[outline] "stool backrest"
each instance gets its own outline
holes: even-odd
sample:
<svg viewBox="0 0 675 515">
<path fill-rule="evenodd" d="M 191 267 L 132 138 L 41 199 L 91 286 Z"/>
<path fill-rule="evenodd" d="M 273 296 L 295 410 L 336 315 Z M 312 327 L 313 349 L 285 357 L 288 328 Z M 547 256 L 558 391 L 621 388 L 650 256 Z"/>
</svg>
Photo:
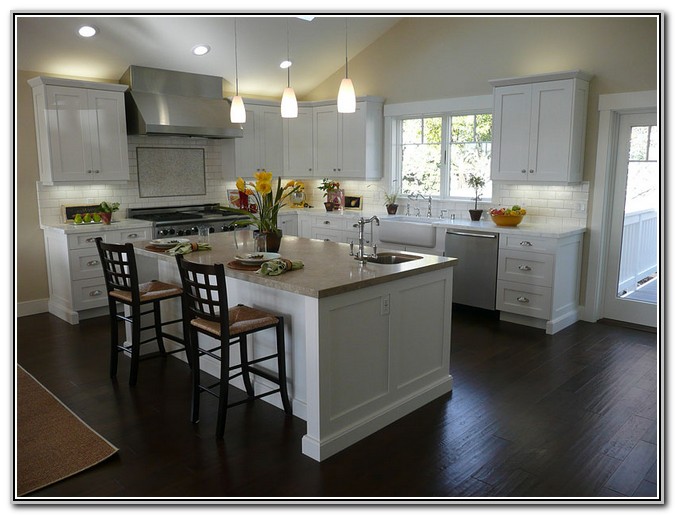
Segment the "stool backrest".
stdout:
<svg viewBox="0 0 675 515">
<path fill-rule="evenodd" d="M 138 285 L 139 285 L 137 268 L 135 258 L 134 248 L 131 243 L 119 244 L 104 243 L 101 237 L 97 237 L 95 241 L 103 268 L 104 276 L 108 292 L 115 290 L 130 291 L 133 299 L 137 300 L 140 295 Z"/>
<path fill-rule="evenodd" d="M 220 322 L 222 332 L 229 331 L 228 303 L 225 273 L 223 264 L 218 263 L 211 265 L 200 264 L 186 261 L 183 255 L 177 254 L 176 259 L 181 279 L 183 290 L 183 305 L 189 318 L 197 317 L 214 322 Z"/>
</svg>

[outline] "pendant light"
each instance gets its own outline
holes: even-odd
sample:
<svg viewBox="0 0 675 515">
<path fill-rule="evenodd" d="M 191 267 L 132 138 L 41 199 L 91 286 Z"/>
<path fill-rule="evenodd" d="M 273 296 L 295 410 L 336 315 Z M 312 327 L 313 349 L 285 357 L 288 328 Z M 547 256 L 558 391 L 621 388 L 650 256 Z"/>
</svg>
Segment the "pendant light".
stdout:
<svg viewBox="0 0 675 515">
<path fill-rule="evenodd" d="M 235 53 L 235 96 L 231 99 L 230 120 L 233 123 L 246 123 L 246 112 L 243 100 L 239 95 L 238 82 L 238 67 L 237 44 L 237 21 L 235 17 L 234 21 Z"/>
<path fill-rule="evenodd" d="M 339 113 L 354 113 L 356 110 L 356 97 L 354 87 L 352 81 L 348 77 L 348 62 L 347 39 L 347 21 L 345 18 L 345 77 L 341 82 L 337 99 L 337 108 Z"/>
<path fill-rule="evenodd" d="M 298 118 L 298 106 L 296 97 L 293 89 L 290 85 L 290 64 L 287 68 L 287 87 L 284 89 L 281 102 L 281 114 L 282 118 Z M 287 58 L 286 62 L 290 62 L 290 44 L 288 20 L 287 21 Z"/>
</svg>

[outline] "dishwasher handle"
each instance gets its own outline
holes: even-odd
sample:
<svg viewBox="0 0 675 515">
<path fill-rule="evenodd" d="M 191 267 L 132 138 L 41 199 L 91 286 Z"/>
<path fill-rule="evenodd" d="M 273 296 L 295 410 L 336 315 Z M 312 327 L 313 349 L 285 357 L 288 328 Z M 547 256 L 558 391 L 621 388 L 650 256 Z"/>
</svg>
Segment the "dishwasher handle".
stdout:
<svg viewBox="0 0 675 515">
<path fill-rule="evenodd" d="M 492 239 L 497 238 L 498 234 L 487 233 L 489 234 L 475 233 L 470 233 L 455 231 L 447 231 L 446 234 L 449 235 L 454 235 L 471 237 Z"/>
</svg>

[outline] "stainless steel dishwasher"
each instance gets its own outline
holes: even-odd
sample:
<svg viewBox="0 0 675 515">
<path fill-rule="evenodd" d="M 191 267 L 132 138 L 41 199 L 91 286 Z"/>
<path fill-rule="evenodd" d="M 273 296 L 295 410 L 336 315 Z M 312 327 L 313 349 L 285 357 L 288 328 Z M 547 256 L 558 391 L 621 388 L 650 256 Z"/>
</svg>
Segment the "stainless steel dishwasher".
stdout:
<svg viewBox="0 0 675 515">
<path fill-rule="evenodd" d="M 500 234 L 458 229 L 448 229 L 446 233 L 445 248 L 445 256 L 460 258 L 454 270 L 453 287 L 453 302 L 461 304 L 495 311 L 499 238 Z"/>
</svg>

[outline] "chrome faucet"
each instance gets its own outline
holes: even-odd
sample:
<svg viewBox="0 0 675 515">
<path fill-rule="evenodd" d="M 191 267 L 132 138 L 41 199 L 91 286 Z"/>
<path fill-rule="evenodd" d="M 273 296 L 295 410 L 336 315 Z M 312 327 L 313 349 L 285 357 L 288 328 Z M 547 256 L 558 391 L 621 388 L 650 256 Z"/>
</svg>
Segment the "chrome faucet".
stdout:
<svg viewBox="0 0 675 515">
<path fill-rule="evenodd" d="M 405 216 L 410 216 L 410 203 L 407 203 L 406 205 L 406 209 Z"/>
<path fill-rule="evenodd" d="M 432 217 L 432 197 L 430 194 L 427 200 L 428 200 L 428 202 L 427 217 L 430 218 Z"/>
<path fill-rule="evenodd" d="M 354 254 L 353 245 L 352 241 L 350 245 L 350 255 L 355 256 L 355 259 L 363 263 L 367 261 L 370 258 L 377 258 L 377 245 L 373 245 L 373 252 L 370 256 L 365 254 L 364 230 L 364 226 L 369 223 L 375 222 L 378 227 L 380 223 L 378 216 L 373 216 L 366 220 L 362 216 L 354 226 L 358 228 L 359 233 L 358 240 L 358 249 L 356 254 Z"/>
<path fill-rule="evenodd" d="M 445 215 L 448 211 L 447 209 L 444 209 L 440 210 L 440 219 L 444 219 L 444 213 Z"/>
<path fill-rule="evenodd" d="M 421 216 L 420 212 L 420 208 L 418 207 L 413 208 L 415 209 L 415 215 L 416 217 L 420 217 Z"/>
</svg>

